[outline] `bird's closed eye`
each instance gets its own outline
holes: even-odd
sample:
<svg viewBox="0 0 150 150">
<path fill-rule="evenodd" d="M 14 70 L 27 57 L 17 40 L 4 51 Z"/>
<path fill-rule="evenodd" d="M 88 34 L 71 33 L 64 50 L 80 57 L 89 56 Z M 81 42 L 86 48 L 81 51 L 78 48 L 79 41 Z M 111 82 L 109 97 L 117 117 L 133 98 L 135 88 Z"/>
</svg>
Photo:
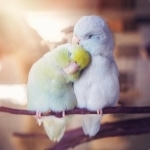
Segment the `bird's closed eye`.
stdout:
<svg viewBox="0 0 150 150">
<path fill-rule="evenodd" d="M 72 53 L 68 51 L 68 55 L 70 58 L 72 54 L 70 54 Z"/>
<path fill-rule="evenodd" d="M 93 35 L 91 33 L 89 36 L 88 34 L 88 39 L 92 38 Z"/>
</svg>

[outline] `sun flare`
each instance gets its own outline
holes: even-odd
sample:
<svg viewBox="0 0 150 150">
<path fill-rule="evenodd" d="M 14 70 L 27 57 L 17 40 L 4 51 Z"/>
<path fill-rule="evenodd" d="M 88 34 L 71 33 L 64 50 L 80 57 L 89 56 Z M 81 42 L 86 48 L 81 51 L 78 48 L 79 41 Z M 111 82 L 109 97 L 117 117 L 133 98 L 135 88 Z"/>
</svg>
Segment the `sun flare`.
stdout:
<svg viewBox="0 0 150 150">
<path fill-rule="evenodd" d="M 63 27 L 64 23 L 59 17 L 55 17 L 49 14 L 43 13 L 33 13 L 29 12 L 31 13 L 27 13 L 27 18 L 26 16 L 28 24 L 37 31 L 39 35 L 41 35 L 42 38 L 46 41 L 54 42 L 58 42 L 62 40 L 64 36 L 62 32 L 61 31 Z"/>
</svg>

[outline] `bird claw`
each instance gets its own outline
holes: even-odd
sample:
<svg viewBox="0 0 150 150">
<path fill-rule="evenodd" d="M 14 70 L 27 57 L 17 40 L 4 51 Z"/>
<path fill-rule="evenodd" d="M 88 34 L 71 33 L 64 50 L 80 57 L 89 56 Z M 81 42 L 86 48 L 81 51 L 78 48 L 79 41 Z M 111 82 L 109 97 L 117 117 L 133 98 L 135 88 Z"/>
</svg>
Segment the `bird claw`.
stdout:
<svg viewBox="0 0 150 150">
<path fill-rule="evenodd" d="M 41 112 L 36 111 L 36 113 L 35 117 L 39 126 L 42 124 L 41 116 Z"/>
<path fill-rule="evenodd" d="M 62 111 L 62 116 L 64 119 L 65 115 L 65 111 Z"/>
<path fill-rule="evenodd" d="M 97 114 L 102 115 L 103 113 L 103 111 L 101 110 L 97 110 Z"/>
</svg>

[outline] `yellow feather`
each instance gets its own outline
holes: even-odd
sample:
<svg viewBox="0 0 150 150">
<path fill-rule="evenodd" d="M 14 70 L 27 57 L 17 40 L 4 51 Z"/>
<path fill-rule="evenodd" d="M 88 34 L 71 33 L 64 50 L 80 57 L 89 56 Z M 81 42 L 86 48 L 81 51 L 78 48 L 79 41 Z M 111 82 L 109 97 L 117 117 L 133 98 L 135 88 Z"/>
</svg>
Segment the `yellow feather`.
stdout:
<svg viewBox="0 0 150 150">
<path fill-rule="evenodd" d="M 78 45 L 75 45 L 75 47 L 71 57 L 74 62 L 75 60 L 76 64 L 77 62 L 80 67 L 80 71 L 81 70 L 84 68 L 90 63 L 91 59 L 89 58 L 91 58 L 89 53 L 82 47 Z"/>
</svg>

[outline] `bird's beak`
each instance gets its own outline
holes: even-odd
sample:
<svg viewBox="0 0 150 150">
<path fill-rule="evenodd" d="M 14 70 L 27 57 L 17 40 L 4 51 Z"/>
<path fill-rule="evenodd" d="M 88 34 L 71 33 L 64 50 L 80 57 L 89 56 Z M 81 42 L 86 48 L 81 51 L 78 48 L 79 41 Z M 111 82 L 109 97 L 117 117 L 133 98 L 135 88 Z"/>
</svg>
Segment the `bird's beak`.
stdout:
<svg viewBox="0 0 150 150">
<path fill-rule="evenodd" d="M 72 42 L 72 44 L 79 44 L 80 40 L 80 39 L 77 35 L 73 35 Z"/>
<path fill-rule="evenodd" d="M 67 67 L 63 68 L 64 72 L 69 75 L 74 73 L 78 71 L 80 68 L 80 67 L 77 63 L 72 61 L 71 63 L 70 61 L 70 63 Z"/>
</svg>

